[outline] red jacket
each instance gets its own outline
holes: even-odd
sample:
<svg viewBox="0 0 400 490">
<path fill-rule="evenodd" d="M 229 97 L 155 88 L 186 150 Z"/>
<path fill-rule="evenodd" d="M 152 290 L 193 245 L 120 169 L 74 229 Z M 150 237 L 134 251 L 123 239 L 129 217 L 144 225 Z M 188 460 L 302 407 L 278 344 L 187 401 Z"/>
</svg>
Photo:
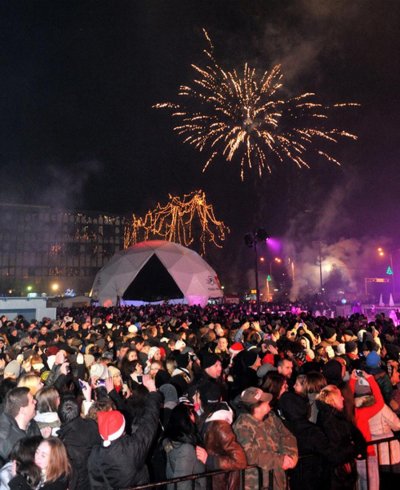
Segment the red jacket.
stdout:
<svg viewBox="0 0 400 490">
<path fill-rule="evenodd" d="M 384 404 L 383 396 L 379 387 L 373 376 L 368 376 L 366 379 L 370 385 L 375 402 L 372 406 L 355 408 L 355 419 L 356 425 L 364 437 L 367 442 L 371 441 L 371 434 L 369 426 L 369 422 L 370 418 L 377 414 L 383 408 Z M 350 377 L 349 384 L 350 388 L 353 393 L 355 392 L 356 379 Z M 368 455 L 373 456 L 375 455 L 374 447 L 371 445 L 367 447 Z"/>
</svg>

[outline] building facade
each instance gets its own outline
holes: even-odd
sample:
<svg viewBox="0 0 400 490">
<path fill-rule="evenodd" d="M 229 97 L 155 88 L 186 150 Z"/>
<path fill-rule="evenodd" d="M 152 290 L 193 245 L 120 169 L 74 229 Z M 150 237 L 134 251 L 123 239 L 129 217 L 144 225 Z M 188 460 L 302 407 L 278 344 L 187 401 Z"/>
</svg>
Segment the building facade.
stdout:
<svg viewBox="0 0 400 490">
<path fill-rule="evenodd" d="M 123 248 L 126 222 L 124 217 L 99 212 L 58 210 L 47 206 L 39 206 L 8 204 L 0 204 L 0 295 L 25 295 L 30 292 L 53 294 L 62 294 L 69 289 L 79 294 L 89 291 L 97 271 L 111 258 L 114 253 Z"/>
</svg>

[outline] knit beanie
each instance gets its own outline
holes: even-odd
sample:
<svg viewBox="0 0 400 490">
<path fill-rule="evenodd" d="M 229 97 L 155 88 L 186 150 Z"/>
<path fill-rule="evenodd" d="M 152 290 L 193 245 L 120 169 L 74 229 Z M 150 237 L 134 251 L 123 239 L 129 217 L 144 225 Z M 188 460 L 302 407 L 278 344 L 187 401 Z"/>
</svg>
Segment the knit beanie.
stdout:
<svg viewBox="0 0 400 490">
<path fill-rule="evenodd" d="M 124 432 L 125 428 L 125 419 L 123 415 L 119 411 L 115 410 L 110 410 L 112 411 L 100 412 L 97 413 L 98 427 L 99 433 L 103 440 L 103 446 L 107 447 L 110 446 L 111 442 L 116 440 L 122 436 Z"/>
<path fill-rule="evenodd" d="M 252 366 L 256 361 L 258 353 L 254 350 L 250 350 L 252 351 L 243 351 L 241 354 L 242 361 L 245 366 L 248 367 Z"/>
<path fill-rule="evenodd" d="M 188 353 L 184 354 L 180 353 L 177 355 L 176 355 L 175 359 L 177 363 L 177 367 L 183 368 L 187 368 L 187 367 L 189 363 L 189 355 Z"/>
<path fill-rule="evenodd" d="M 213 353 L 206 352 L 202 355 L 201 360 L 201 367 L 202 369 L 206 369 L 214 365 L 215 364 L 220 360 L 218 356 L 217 355 Z"/>
<path fill-rule="evenodd" d="M 186 343 L 181 339 L 177 341 L 175 345 L 175 350 L 178 350 L 182 352 L 185 348 L 186 347 Z"/>
<path fill-rule="evenodd" d="M 374 351 L 373 351 L 369 353 L 366 358 L 366 367 L 370 369 L 377 368 L 380 366 L 381 360 L 381 359 L 378 353 Z"/>
<path fill-rule="evenodd" d="M 13 360 L 7 364 L 4 370 L 4 378 L 13 378 L 17 379 L 20 376 L 21 372 L 21 366 L 17 360 Z"/>
<path fill-rule="evenodd" d="M 177 391 L 174 385 L 167 383 L 168 384 L 163 384 L 159 389 L 159 391 L 163 394 L 164 398 L 164 408 L 168 408 L 172 409 L 177 405 L 178 401 L 178 396 Z"/>
<path fill-rule="evenodd" d="M 108 376 L 108 371 L 106 366 L 102 364 L 96 363 L 94 363 L 90 368 L 90 377 L 96 377 L 102 379 L 106 379 Z"/>
<path fill-rule="evenodd" d="M 155 346 L 154 346 L 150 348 L 148 354 L 148 360 L 149 360 L 153 359 L 154 355 L 158 352 L 160 352 L 160 351 L 159 347 Z"/>
</svg>

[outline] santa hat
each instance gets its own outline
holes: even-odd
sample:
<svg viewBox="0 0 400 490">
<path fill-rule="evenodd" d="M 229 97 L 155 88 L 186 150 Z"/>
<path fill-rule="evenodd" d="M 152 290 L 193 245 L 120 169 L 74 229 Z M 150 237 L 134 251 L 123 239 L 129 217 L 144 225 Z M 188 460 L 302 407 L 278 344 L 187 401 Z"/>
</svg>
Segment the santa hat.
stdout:
<svg viewBox="0 0 400 490">
<path fill-rule="evenodd" d="M 123 415 L 119 411 L 115 410 L 103 412 L 97 412 L 98 428 L 100 435 L 103 440 L 103 446 L 107 447 L 110 446 L 111 442 L 116 440 L 122 436 L 124 432 L 125 428 L 125 419 Z"/>
<path fill-rule="evenodd" d="M 234 355 L 237 355 L 239 352 L 244 350 L 244 345 L 239 342 L 234 342 L 229 349 L 230 353 Z"/>
</svg>

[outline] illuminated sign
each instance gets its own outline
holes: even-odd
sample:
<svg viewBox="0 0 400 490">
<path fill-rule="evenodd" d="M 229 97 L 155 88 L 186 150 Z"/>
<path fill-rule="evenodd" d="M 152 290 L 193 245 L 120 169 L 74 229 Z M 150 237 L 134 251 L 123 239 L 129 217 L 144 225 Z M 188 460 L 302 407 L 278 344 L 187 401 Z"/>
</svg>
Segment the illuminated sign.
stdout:
<svg viewBox="0 0 400 490">
<path fill-rule="evenodd" d="M 365 281 L 371 283 L 388 283 L 391 281 L 387 278 L 365 278 Z"/>
</svg>

